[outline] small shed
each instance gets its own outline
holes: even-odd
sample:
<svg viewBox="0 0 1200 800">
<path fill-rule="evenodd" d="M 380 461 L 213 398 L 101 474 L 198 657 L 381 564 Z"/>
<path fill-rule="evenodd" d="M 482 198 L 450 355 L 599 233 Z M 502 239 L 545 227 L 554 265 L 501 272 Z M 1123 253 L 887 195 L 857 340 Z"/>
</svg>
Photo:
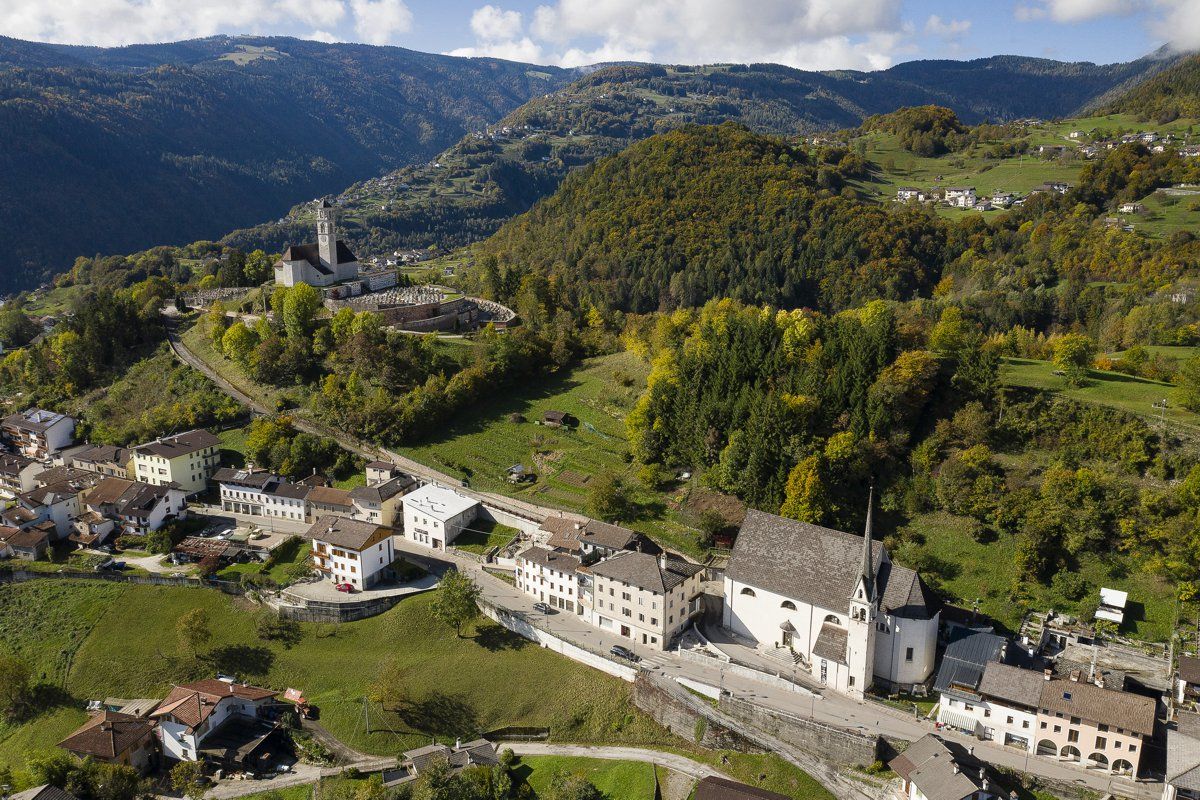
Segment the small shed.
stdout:
<svg viewBox="0 0 1200 800">
<path fill-rule="evenodd" d="M 1127 599 L 1127 592 L 1106 588 L 1100 588 L 1100 604 L 1094 616 L 1098 619 L 1110 621 L 1119 625 L 1123 622 Z"/>
<path fill-rule="evenodd" d="M 553 427 L 573 427 L 578 424 L 578 420 L 572 415 L 564 411 L 550 410 L 543 413 L 542 418 L 542 424 Z"/>
</svg>

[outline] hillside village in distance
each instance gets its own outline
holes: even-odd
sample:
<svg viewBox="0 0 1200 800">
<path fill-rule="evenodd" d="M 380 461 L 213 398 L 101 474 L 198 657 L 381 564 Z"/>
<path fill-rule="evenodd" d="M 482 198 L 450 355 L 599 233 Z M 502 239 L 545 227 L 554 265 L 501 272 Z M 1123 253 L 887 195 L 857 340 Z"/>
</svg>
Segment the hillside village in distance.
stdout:
<svg viewBox="0 0 1200 800">
<path fill-rule="evenodd" d="M 898 781 L 851 790 L 835 782 L 839 796 L 898 794 L 912 800 L 995 800 L 1015 796 L 1025 774 L 1044 786 L 1079 785 L 1099 795 L 1168 800 L 1200 797 L 1200 657 L 1116 633 L 1137 597 L 1101 587 L 1094 620 L 1075 619 L 1048 608 L 1027 617 L 1019 632 L 1003 633 L 978 610 L 943 604 L 919 573 L 895 563 L 873 527 L 874 497 L 861 510 L 862 528 L 843 532 L 752 510 L 746 513 L 728 555 L 700 563 L 627 527 L 500 497 L 388 453 L 361 451 L 363 480 L 348 490 L 320 474 L 285 477 L 253 464 L 222 464 L 219 436 L 199 428 L 125 448 L 77 441 L 71 416 L 28 407 L 2 421 L 0 555 L 10 558 L 0 575 L 5 582 L 60 577 L 196 587 L 200 590 L 251 594 L 285 620 L 338 623 L 368 618 L 458 575 L 474 585 L 465 595 L 485 615 L 522 637 L 635 685 L 646 709 L 672 731 L 686 723 L 744 747 L 770 750 L 817 775 L 823 761 L 846 767 L 886 764 Z M 228 798 L 242 775 L 305 775 L 288 737 L 320 714 L 299 686 L 253 686 L 231 674 L 176 685 L 164 698 L 93 697 L 88 721 L 58 744 L 74 756 L 155 773 L 183 762 L 201 765 Z M 317 242 L 289 247 L 273 266 L 277 285 L 317 287 L 327 308 L 371 309 L 397 329 L 424 332 L 504 327 L 516 315 L 501 305 L 434 287 L 397 288 L 395 270 L 365 269 L 338 234 L 335 206 L 317 203 Z M 402 785 L 442 760 L 453 770 L 500 764 L 506 737 L 498 735 L 413 749 L 381 767 L 384 785 Z M 238 564 L 271 563 L 290 548 L 299 553 L 292 582 L 278 590 L 221 577 Z M 709 774 L 694 789 L 697 800 L 774 800 L 780 796 Z M 568 412 L 549 411 L 537 423 L 567 431 L 582 424 Z M 230 292 L 221 290 L 187 297 L 186 305 L 202 308 Z M 19 800 L 63 800 L 45 788 L 14 795 Z M 525 481 L 525 467 L 515 464 L 507 479 Z M 233 314 L 233 325 L 252 324 L 252 315 Z"/>
</svg>

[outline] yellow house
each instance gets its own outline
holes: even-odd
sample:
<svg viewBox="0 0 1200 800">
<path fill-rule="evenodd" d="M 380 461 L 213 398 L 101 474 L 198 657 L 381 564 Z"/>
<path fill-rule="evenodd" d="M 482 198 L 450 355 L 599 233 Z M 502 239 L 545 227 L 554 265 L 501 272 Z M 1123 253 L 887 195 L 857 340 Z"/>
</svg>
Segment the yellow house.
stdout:
<svg viewBox="0 0 1200 800">
<path fill-rule="evenodd" d="M 219 464 L 219 439 L 213 434 L 201 428 L 167 437 L 134 448 L 133 462 L 135 473 L 132 478 L 138 481 L 158 486 L 174 483 L 189 496 L 203 491 Z"/>
</svg>

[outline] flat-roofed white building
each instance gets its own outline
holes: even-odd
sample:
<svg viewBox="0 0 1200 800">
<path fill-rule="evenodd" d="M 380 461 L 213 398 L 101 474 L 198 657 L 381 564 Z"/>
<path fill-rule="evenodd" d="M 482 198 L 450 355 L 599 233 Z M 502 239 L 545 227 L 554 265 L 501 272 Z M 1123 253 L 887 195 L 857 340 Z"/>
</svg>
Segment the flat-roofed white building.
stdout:
<svg viewBox="0 0 1200 800">
<path fill-rule="evenodd" d="M 479 501 L 437 484 L 428 484 L 402 497 L 403 509 L 404 536 L 413 541 L 436 550 L 444 550 L 452 543 L 462 530 L 470 525 L 477 518 L 481 505 Z"/>
</svg>

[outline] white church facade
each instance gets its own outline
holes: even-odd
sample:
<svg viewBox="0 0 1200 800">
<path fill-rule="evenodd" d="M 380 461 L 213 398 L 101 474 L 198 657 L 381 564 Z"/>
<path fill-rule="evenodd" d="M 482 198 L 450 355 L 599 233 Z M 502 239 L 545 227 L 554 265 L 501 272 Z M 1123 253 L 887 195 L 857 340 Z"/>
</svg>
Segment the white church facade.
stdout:
<svg viewBox="0 0 1200 800">
<path fill-rule="evenodd" d="M 282 286 L 291 287 L 302 283 L 322 287 L 356 279 L 359 275 L 359 264 L 357 258 L 345 243 L 336 236 L 336 210 L 327 200 L 321 200 L 316 203 L 317 225 L 317 243 L 289 246 L 274 265 L 275 283 Z"/>
<path fill-rule="evenodd" d="M 915 572 L 893 563 L 884 545 L 871 540 L 871 514 L 869 510 L 865 537 L 749 510 L 739 532 L 724 578 L 723 626 L 739 636 L 754 640 L 759 648 L 789 649 L 815 680 L 839 692 L 859 697 L 874 684 L 889 690 L 909 689 L 925 683 L 934 673 L 940 610 L 936 600 Z"/>
</svg>

